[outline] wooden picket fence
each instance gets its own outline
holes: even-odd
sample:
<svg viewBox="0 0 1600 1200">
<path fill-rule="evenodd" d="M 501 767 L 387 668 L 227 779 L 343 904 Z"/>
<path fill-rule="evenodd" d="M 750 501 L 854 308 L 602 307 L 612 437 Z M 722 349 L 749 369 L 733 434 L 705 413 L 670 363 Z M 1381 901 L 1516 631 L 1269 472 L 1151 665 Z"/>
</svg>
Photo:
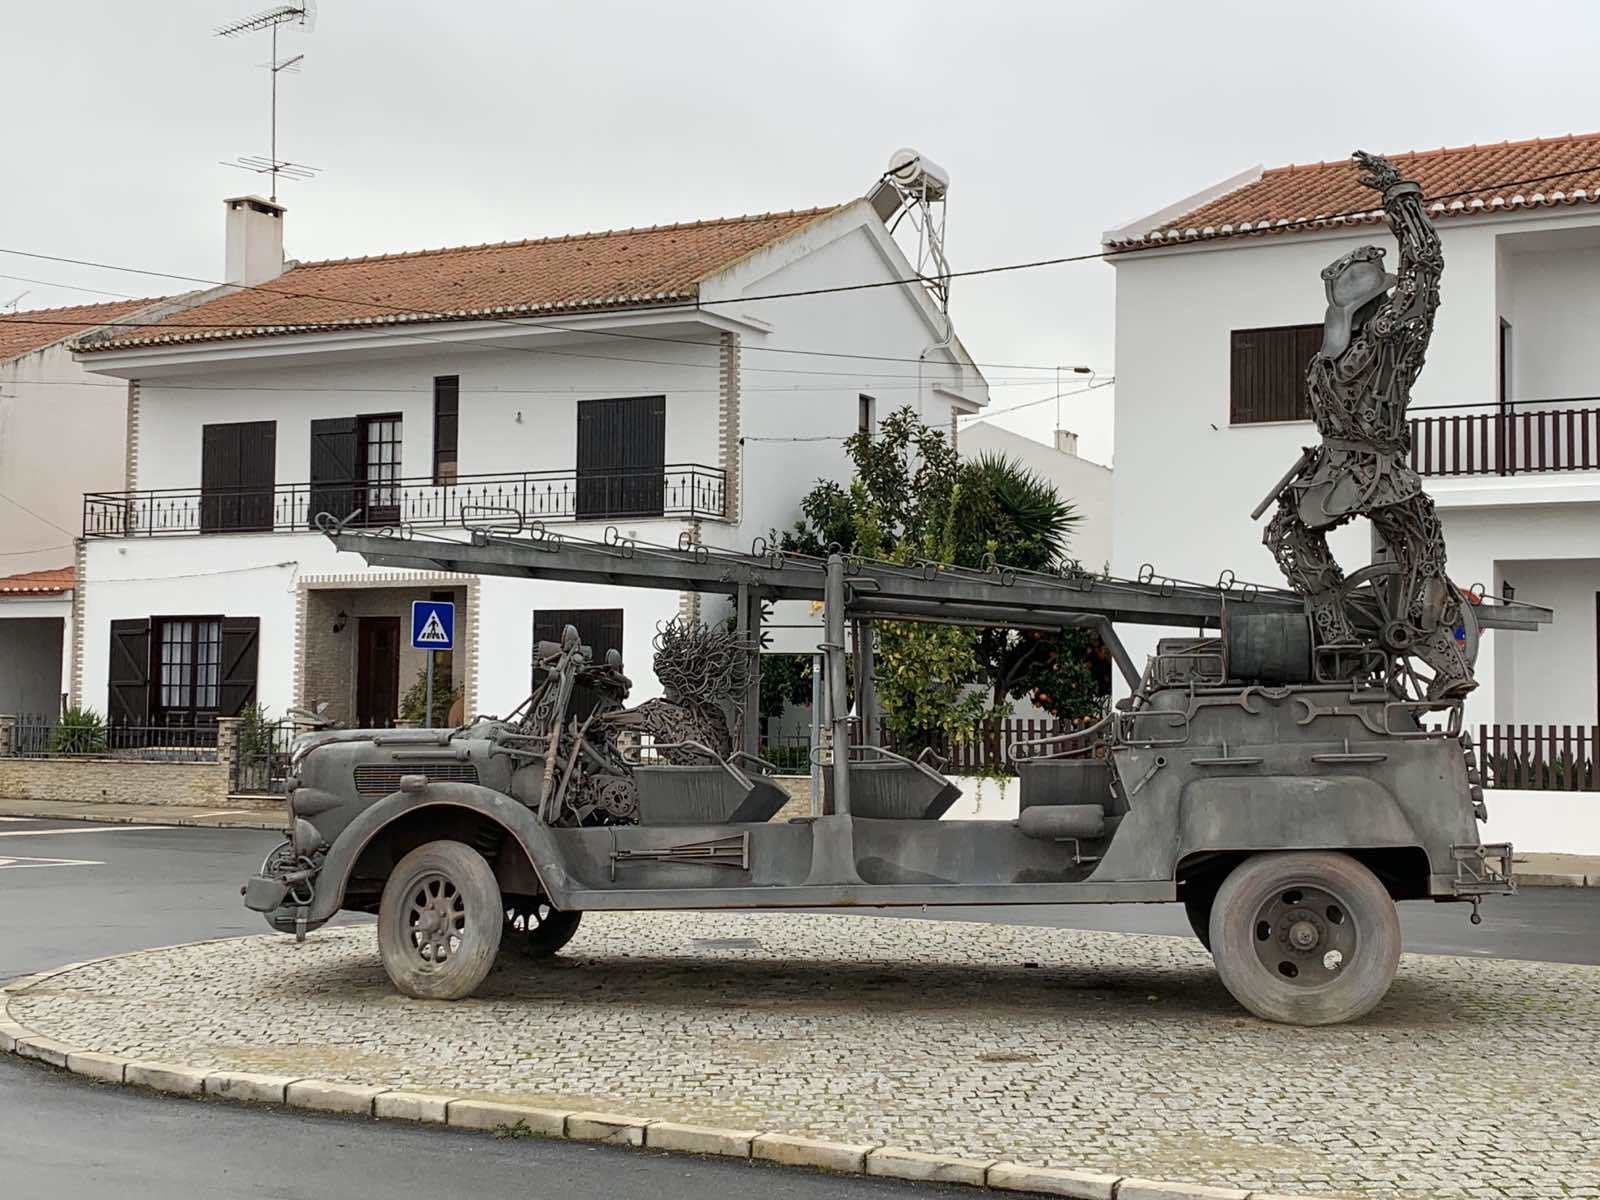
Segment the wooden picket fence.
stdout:
<svg viewBox="0 0 1600 1200">
<path fill-rule="evenodd" d="M 1478 754 L 1488 788 L 1527 790 L 1600 791 L 1600 726 L 1544 725 L 1479 725 L 1476 743 Z"/>
</svg>

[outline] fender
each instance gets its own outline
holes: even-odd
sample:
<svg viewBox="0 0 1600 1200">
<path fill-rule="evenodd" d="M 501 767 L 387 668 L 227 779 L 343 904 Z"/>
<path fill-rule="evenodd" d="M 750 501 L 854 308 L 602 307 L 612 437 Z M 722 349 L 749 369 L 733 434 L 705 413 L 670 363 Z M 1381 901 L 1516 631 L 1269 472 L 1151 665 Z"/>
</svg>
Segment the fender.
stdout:
<svg viewBox="0 0 1600 1200">
<path fill-rule="evenodd" d="M 1180 801 L 1179 856 L 1206 850 L 1416 847 L 1421 843 L 1395 797 L 1378 783 L 1365 777 L 1347 776 L 1266 776 L 1195 780 L 1184 787 Z"/>
<path fill-rule="evenodd" d="M 552 904 L 561 909 L 576 884 L 566 872 L 553 838 L 526 807 L 497 791 L 479 785 L 459 782 L 436 782 L 414 792 L 395 792 L 364 810 L 336 838 L 326 856 L 314 890 L 314 898 L 306 919 L 313 924 L 327 921 L 341 908 L 350 872 L 370 842 L 395 820 L 425 808 L 454 808 L 470 810 L 492 819 L 520 843 Z"/>
</svg>

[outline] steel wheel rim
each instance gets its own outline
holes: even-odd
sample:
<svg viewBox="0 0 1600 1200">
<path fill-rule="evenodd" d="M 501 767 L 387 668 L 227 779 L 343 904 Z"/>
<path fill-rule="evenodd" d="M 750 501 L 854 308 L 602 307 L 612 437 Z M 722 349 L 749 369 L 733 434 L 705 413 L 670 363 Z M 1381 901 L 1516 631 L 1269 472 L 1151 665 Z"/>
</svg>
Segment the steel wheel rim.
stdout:
<svg viewBox="0 0 1600 1200">
<path fill-rule="evenodd" d="M 1258 907 L 1252 924 L 1251 935 L 1258 963 L 1272 978 L 1290 987 L 1309 990 L 1327 987 L 1354 969 L 1361 939 L 1350 905 L 1334 891 L 1316 884 L 1288 884 L 1277 887 Z"/>
<path fill-rule="evenodd" d="M 464 940 L 467 915 L 465 899 L 453 880 L 439 872 L 428 872 L 419 877 L 411 888 L 405 914 L 408 946 L 423 971 L 444 968 L 459 951 Z"/>
<path fill-rule="evenodd" d="M 518 934 L 533 937 L 546 924 L 556 911 L 547 899 L 540 899 L 528 904 L 507 905 L 506 919 L 509 929 Z"/>
</svg>

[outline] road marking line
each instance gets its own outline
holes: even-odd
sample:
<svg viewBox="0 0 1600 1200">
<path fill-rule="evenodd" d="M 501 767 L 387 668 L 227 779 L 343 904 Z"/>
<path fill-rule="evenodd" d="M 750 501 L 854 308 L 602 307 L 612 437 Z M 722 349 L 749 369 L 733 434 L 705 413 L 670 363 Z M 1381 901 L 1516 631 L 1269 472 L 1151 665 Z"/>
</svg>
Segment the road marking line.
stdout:
<svg viewBox="0 0 1600 1200">
<path fill-rule="evenodd" d="M 106 865 L 103 861 L 91 860 L 53 859 L 43 858 L 0 858 L 0 870 L 9 869 L 24 869 L 46 867 L 94 865 Z"/>
<path fill-rule="evenodd" d="M 170 826 L 154 825 L 107 825 L 102 826 L 83 828 L 13 831 L 0 832 L 0 838 L 10 838 L 26 836 L 58 836 L 107 832 L 123 832 L 168 829 Z"/>
<path fill-rule="evenodd" d="M 222 810 L 224 811 L 207 812 L 203 812 L 191 814 L 193 819 L 217 818 L 232 815 L 246 815 L 251 813 L 255 810 Z"/>
<path fill-rule="evenodd" d="M 6 816 L 8 817 L 0 817 L 0 823 L 24 823 L 44 819 L 42 818 Z"/>
</svg>

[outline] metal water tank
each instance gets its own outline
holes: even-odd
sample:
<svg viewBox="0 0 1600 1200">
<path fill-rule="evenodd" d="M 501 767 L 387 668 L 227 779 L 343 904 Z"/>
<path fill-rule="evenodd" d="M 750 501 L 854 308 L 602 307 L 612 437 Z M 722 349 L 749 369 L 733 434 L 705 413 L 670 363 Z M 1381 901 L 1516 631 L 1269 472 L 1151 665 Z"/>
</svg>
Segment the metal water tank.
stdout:
<svg viewBox="0 0 1600 1200">
<path fill-rule="evenodd" d="M 1310 616 L 1304 612 L 1245 612 L 1241 606 L 1231 606 L 1223 612 L 1223 630 L 1228 678 L 1241 682 L 1274 685 L 1310 682 L 1312 678 L 1312 629 Z"/>
<path fill-rule="evenodd" d="M 950 178 L 946 170 L 914 149 L 907 147 L 896 150 L 891 156 L 887 173 L 896 183 L 910 191 L 922 192 L 929 201 L 942 200 L 948 189 Z"/>
</svg>

